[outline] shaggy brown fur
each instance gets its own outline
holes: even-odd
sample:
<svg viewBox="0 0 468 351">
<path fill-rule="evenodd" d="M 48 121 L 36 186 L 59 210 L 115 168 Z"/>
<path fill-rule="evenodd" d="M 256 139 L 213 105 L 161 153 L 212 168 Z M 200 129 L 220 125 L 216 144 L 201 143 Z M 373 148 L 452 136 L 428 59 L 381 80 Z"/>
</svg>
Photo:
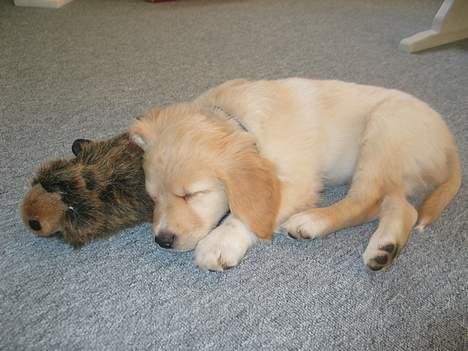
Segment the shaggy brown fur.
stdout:
<svg viewBox="0 0 468 351">
<path fill-rule="evenodd" d="M 27 226 L 40 236 L 50 236 L 62 231 L 65 241 L 78 248 L 95 238 L 108 236 L 120 230 L 140 223 L 152 221 L 154 203 L 146 193 L 144 172 L 142 167 L 143 151 L 129 139 L 126 133 L 104 141 L 92 141 L 81 139 L 75 141 L 72 148 L 76 157 L 70 160 L 59 160 L 51 161 L 41 167 L 32 183 L 32 188 L 25 196 L 21 209 L 23 220 Z"/>
</svg>

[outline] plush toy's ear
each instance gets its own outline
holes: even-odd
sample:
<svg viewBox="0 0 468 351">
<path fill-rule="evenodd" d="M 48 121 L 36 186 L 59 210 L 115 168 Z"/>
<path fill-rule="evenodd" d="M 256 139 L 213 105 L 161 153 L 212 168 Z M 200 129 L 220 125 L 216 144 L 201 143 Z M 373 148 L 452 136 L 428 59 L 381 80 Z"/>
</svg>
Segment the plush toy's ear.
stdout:
<svg viewBox="0 0 468 351">
<path fill-rule="evenodd" d="M 75 156 L 78 156 L 82 150 L 82 147 L 83 145 L 91 142 L 91 140 L 85 139 L 77 139 L 73 142 L 72 147 L 72 151 Z"/>
</svg>

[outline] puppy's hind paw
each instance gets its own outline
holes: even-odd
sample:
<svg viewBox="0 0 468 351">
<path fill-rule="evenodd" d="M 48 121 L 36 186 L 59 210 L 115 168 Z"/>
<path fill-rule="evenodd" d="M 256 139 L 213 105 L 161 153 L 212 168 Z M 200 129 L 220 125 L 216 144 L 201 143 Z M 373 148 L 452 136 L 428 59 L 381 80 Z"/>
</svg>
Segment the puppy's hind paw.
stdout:
<svg viewBox="0 0 468 351">
<path fill-rule="evenodd" d="M 366 265 L 369 269 L 373 271 L 377 271 L 388 268 L 392 263 L 395 258 L 399 252 L 399 248 L 398 244 L 388 243 L 379 247 L 375 250 L 366 250 L 363 256 L 364 261 Z"/>
</svg>

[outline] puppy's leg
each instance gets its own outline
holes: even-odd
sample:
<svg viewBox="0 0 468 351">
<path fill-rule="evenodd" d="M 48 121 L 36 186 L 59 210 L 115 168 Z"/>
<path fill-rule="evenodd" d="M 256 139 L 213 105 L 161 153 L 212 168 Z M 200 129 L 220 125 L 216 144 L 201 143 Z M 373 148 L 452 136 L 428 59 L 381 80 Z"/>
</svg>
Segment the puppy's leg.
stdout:
<svg viewBox="0 0 468 351">
<path fill-rule="evenodd" d="M 216 271 L 220 271 L 237 265 L 250 247 L 256 243 L 257 239 L 256 235 L 249 230 L 241 221 L 229 215 L 222 224 L 213 230 L 204 238 L 199 242 L 195 250 L 195 261 L 198 266 L 205 270 Z"/>
<path fill-rule="evenodd" d="M 290 217 L 281 227 L 291 236 L 298 239 L 312 239 L 321 237 L 346 227 L 358 225 L 372 220 L 376 218 L 378 214 L 383 196 L 382 189 L 380 182 L 375 179 L 376 177 L 362 171 L 355 174 L 350 190 L 346 197 L 342 200 L 330 206 L 322 208 L 313 208 L 296 214 Z M 362 163 L 366 160 L 362 158 L 360 168 L 363 169 Z"/>
<path fill-rule="evenodd" d="M 297 239 L 314 239 L 347 227 L 365 223 L 376 218 L 380 207 L 380 197 L 369 197 L 359 198 L 349 195 L 346 198 L 330 206 L 323 208 L 315 208 L 304 211 L 294 215 L 281 226 L 287 231 L 289 235 Z"/>
<path fill-rule="evenodd" d="M 380 214 L 380 220 L 379 225 L 376 231 L 372 236 L 366 249 L 363 255 L 364 263 L 372 270 L 380 270 L 389 266 L 393 261 L 400 251 L 406 244 L 410 236 L 411 231 L 417 220 L 417 211 L 407 200 L 403 194 L 397 195 L 392 194 L 385 197 L 382 203 Z"/>
</svg>

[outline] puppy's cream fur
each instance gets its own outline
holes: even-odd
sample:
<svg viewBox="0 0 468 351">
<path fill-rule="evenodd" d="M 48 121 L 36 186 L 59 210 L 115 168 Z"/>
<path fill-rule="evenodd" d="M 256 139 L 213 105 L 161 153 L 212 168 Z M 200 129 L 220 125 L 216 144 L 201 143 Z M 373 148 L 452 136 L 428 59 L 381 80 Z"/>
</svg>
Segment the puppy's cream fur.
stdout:
<svg viewBox="0 0 468 351">
<path fill-rule="evenodd" d="M 357 225 L 379 217 L 379 225 L 364 254 L 364 260 L 368 267 L 375 270 L 388 267 L 406 243 L 418 217 L 418 212 L 407 200 L 407 196 L 423 190 L 432 190 L 419 209 L 419 225 L 422 229 L 437 218 L 459 189 L 461 181 L 460 168 L 456 147 L 451 134 L 440 116 L 426 104 L 404 92 L 337 81 L 321 81 L 294 78 L 274 81 L 229 81 L 207 92 L 190 103 L 177 105 L 150 112 L 130 127 L 132 138 L 145 150 L 145 168 L 147 191 L 159 200 L 154 220 L 155 236 L 162 229 L 176 233 L 175 249 L 195 249 L 196 261 L 203 269 L 218 270 L 237 264 L 257 237 L 270 238 L 275 228 L 279 225 L 295 238 L 316 238 L 348 226 Z M 325 184 L 339 184 L 352 181 L 348 197 L 328 207 L 317 208 L 319 193 Z M 219 221 L 229 208 L 232 213 L 217 227 Z"/>
</svg>

